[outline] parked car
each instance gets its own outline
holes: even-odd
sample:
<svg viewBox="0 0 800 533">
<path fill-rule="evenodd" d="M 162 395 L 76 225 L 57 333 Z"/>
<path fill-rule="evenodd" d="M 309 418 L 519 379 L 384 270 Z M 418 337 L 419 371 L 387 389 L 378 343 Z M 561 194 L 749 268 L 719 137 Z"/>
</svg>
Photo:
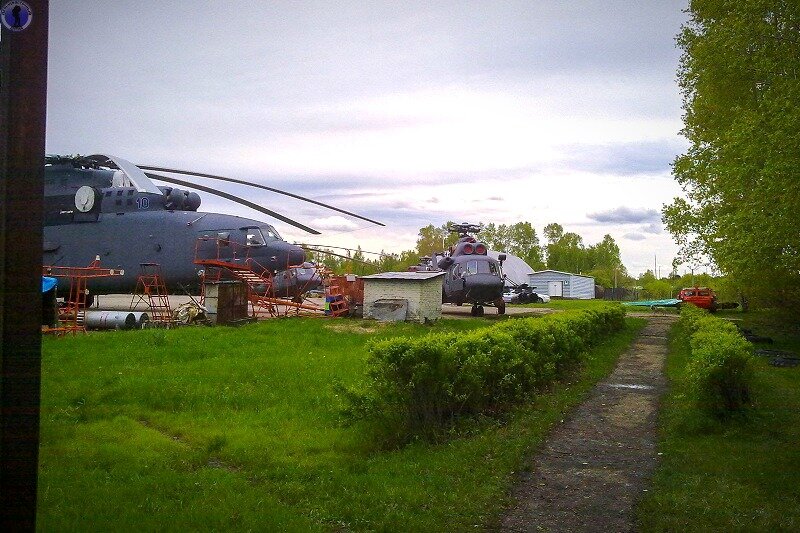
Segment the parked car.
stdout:
<svg viewBox="0 0 800 533">
<path fill-rule="evenodd" d="M 513 287 L 505 287 L 502 296 L 503 301 L 508 304 L 509 303 L 517 303 L 517 299 L 518 295 Z"/>
<path fill-rule="evenodd" d="M 551 300 L 550 296 L 546 294 L 536 293 L 538 298 L 538 303 L 549 303 Z"/>
<path fill-rule="evenodd" d="M 524 284 L 518 286 L 505 288 L 503 294 L 503 299 L 505 303 L 517 303 L 521 304 L 530 303 L 546 303 L 550 301 L 550 297 L 547 295 L 539 294 L 534 292 L 533 288 Z"/>
</svg>

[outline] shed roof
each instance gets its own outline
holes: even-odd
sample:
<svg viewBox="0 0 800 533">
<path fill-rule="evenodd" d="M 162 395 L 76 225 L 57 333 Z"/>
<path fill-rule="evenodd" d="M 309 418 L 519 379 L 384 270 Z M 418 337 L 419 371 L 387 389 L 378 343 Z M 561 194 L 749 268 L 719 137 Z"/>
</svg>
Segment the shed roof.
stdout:
<svg viewBox="0 0 800 533">
<path fill-rule="evenodd" d="M 360 277 L 363 279 L 396 280 L 425 280 L 445 275 L 445 271 L 441 271 L 437 272 L 387 272 Z"/>
<path fill-rule="evenodd" d="M 548 272 L 563 274 L 571 276 L 575 276 L 587 278 L 592 279 L 594 279 L 594 277 L 580 274 L 578 274 L 550 269 L 545 269 L 547 270 L 536 271 L 529 275 L 533 275 Z"/>
</svg>

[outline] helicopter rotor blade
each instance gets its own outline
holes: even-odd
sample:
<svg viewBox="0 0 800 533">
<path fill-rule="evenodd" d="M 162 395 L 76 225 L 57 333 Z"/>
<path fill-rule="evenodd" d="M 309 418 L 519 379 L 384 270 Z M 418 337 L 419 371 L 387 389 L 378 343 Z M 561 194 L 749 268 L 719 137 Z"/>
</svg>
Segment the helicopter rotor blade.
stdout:
<svg viewBox="0 0 800 533">
<path fill-rule="evenodd" d="M 284 195 L 336 211 L 380 226 L 385 226 L 385 224 L 345 210 L 308 198 L 278 189 L 242 180 L 216 175 L 204 173 L 144 165 L 135 165 L 144 170 L 174 173 L 219 180 L 245 185 Z"/>
<path fill-rule="evenodd" d="M 310 247 L 320 248 L 320 247 L 337 249 L 349 251 L 356 252 L 360 251 L 361 253 L 368 254 L 377 255 L 383 257 L 388 257 L 392 255 L 382 252 L 374 252 L 365 250 L 361 250 L 338 246 L 326 245 L 322 245 L 306 243 L 294 243 L 303 248 L 313 249 Z"/>
<path fill-rule="evenodd" d="M 254 203 L 239 197 L 220 190 L 165 176 L 153 173 L 145 172 L 144 174 L 151 179 L 153 179 L 196 189 L 213 194 L 240 204 L 282 221 L 295 227 L 315 235 L 320 235 L 320 232 L 273 211 Z"/>
<path fill-rule="evenodd" d="M 333 252 L 325 250 L 317 249 L 309 247 L 303 247 L 301 246 L 304 250 L 313 252 L 332 256 L 367 265 L 372 265 L 372 263 L 365 261 L 357 259 Z"/>
</svg>

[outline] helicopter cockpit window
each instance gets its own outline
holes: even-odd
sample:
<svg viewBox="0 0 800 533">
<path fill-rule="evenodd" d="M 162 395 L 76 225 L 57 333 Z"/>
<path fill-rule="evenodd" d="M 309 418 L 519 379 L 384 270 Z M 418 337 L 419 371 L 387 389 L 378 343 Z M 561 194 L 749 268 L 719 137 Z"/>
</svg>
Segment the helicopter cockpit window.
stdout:
<svg viewBox="0 0 800 533">
<path fill-rule="evenodd" d="M 267 238 L 272 239 L 279 240 L 283 240 L 276 230 L 271 226 L 267 226 L 266 228 L 262 228 L 262 230 L 265 234 Z"/>
<path fill-rule="evenodd" d="M 262 246 L 266 244 L 264 237 L 261 231 L 257 228 L 246 228 L 246 242 L 247 246 Z"/>
<path fill-rule="evenodd" d="M 485 261 L 470 260 L 466 264 L 466 275 L 471 275 L 480 273 L 483 274 L 491 274 L 496 276 L 498 275 L 497 266 L 491 262 Z"/>
</svg>

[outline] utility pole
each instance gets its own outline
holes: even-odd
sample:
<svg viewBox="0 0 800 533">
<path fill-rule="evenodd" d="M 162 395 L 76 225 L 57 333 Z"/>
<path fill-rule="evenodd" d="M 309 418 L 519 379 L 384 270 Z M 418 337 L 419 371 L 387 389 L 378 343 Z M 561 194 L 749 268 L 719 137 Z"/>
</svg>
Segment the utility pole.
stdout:
<svg viewBox="0 0 800 533">
<path fill-rule="evenodd" d="M 3 529 L 7 531 L 34 531 L 36 518 L 41 368 L 41 287 L 44 159 L 45 149 L 48 29 L 49 9 L 48 0 L 0 1 L 2 25 L 0 36 L 0 320 L 2 367 L 2 445 L 0 503 Z"/>
</svg>

